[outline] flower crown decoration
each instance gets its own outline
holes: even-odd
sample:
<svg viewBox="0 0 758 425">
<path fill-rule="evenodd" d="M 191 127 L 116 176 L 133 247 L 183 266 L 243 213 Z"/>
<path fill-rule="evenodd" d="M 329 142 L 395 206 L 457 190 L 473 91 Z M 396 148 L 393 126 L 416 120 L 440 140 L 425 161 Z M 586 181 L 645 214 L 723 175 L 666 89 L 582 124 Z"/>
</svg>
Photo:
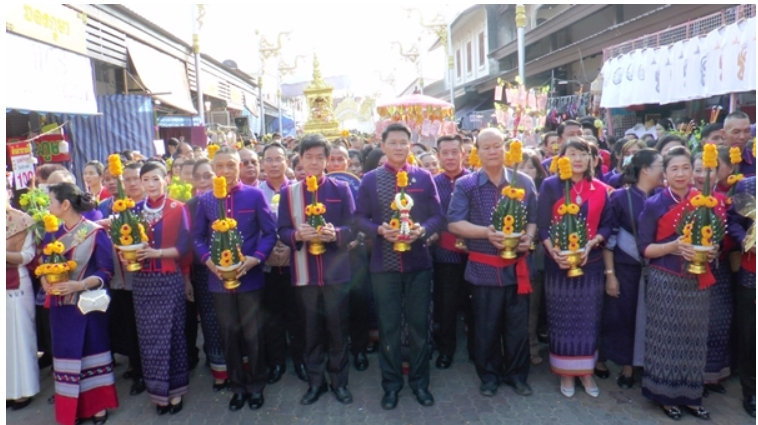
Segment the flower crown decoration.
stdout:
<svg viewBox="0 0 758 425">
<path fill-rule="evenodd" d="M 134 200 L 126 196 L 121 178 L 124 170 L 120 155 L 114 154 L 108 157 L 108 168 L 111 175 L 117 179 L 118 190 L 113 202 L 112 211 L 116 216 L 112 221 L 109 233 L 112 241 L 117 246 L 130 246 L 147 242 L 148 238 L 144 226 L 133 211 L 136 205 Z"/>
<path fill-rule="evenodd" d="M 56 239 L 54 233 L 58 231 L 60 223 L 56 216 L 47 213 L 43 218 L 44 230 L 51 235 L 52 240 L 43 247 L 43 263 L 36 267 L 35 274 L 38 276 L 67 275 L 59 281 L 66 281 L 68 273 L 75 270 L 77 266 L 76 262 L 72 260 L 67 260 L 64 254 L 66 248 L 62 242 Z"/>
</svg>

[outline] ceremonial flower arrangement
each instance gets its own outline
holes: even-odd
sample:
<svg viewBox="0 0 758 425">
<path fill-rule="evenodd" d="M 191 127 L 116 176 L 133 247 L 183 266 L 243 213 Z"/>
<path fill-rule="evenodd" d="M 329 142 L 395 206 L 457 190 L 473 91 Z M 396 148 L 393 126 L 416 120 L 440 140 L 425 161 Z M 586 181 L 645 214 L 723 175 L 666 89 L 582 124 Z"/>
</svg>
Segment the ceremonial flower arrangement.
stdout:
<svg viewBox="0 0 758 425">
<path fill-rule="evenodd" d="M 170 185 L 168 185 L 168 196 L 172 199 L 180 201 L 185 202 L 190 199 L 193 195 L 193 188 L 192 184 L 186 182 L 182 182 L 178 176 L 174 176 Z"/>
<path fill-rule="evenodd" d="M 222 177 L 214 177 L 213 182 L 213 193 L 217 201 L 219 214 L 219 218 L 212 223 L 211 227 L 213 231 L 211 246 L 211 260 L 221 272 L 224 288 L 228 290 L 233 290 L 240 286 L 240 282 L 237 278 L 237 269 L 241 266 L 244 259 L 240 246 L 242 242 L 241 237 L 237 228 L 237 221 L 226 216 L 225 201 L 227 194 L 226 178 Z"/>
<path fill-rule="evenodd" d="M 469 160 L 468 160 L 470 168 L 473 169 L 479 169 L 481 166 L 481 160 L 479 156 L 478 155 L 478 151 L 476 146 L 474 146 L 471 151 L 469 155 Z"/>
<path fill-rule="evenodd" d="M 124 258 L 127 262 L 126 270 L 133 272 L 141 270 L 141 266 L 137 258 L 137 250 L 143 247 L 148 240 L 144 225 L 134 212 L 135 202 L 126 196 L 121 178 L 123 171 L 123 166 L 119 155 L 115 154 L 108 157 L 108 163 L 109 171 L 113 177 L 117 179 L 118 191 L 117 195 L 113 202 L 112 209 L 114 216 L 111 222 L 110 232 L 110 236 L 115 248 L 121 251 Z"/>
<path fill-rule="evenodd" d="M 207 155 L 209 160 L 213 160 L 215 156 L 215 155 L 220 148 L 220 146 L 216 144 L 209 144 L 206 149 L 207 151 Z"/>
<path fill-rule="evenodd" d="M 409 182 L 407 171 L 401 171 L 396 174 L 396 194 L 394 199 L 390 206 L 394 212 L 389 224 L 392 229 L 400 231 L 397 242 L 394 243 L 393 248 L 395 252 L 405 252 L 411 250 L 410 239 L 410 234 L 413 223 L 410 217 L 410 211 L 414 204 L 413 199 L 405 192 Z"/>
<path fill-rule="evenodd" d="M 306 179 L 306 189 L 313 194 L 312 201 L 310 204 L 305 207 L 305 211 L 307 224 L 312 227 L 320 234 L 321 229 L 326 223 L 323 216 L 326 212 L 326 206 L 322 203 L 318 202 L 318 180 L 316 176 L 308 176 Z M 319 240 L 315 240 L 308 243 L 308 252 L 312 255 L 322 255 L 326 250 L 324 244 Z"/>
<path fill-rule="evenodd" d="M 715 210 L 719 203 L 717 199 L 711 194 L 710 171 L 718 167 L 717 148 L 715 144 L 708 144 L 704 146 L 703 159 L 703 165 L 706 170 L 706 174 L 703 193 L 692 197 L 690 201 L 690 208 L 685 212 L 677 225 L 677 232 L 682 242 L 692 245 L 696 252 L 695 256 L 687 269 L 689 273 L 698 275 L 706 273 L 707 254 L 712 250 L 714 245 L 719 245 L 725 234 L 725 226 L 722 220 L 716 215 Z"/>
<path fill-rule="evenodd" d="M 582 261 L 582 255 L 588 240 L 588 234 L 585 220 L 579 216 L 580 206 L 570 200 L 570 181 L 572 174 L 571 163 L 568 157 L 561 157 L 552 162 L 557 164 L 557 169 L 560 179 L 564 181 L 564 203 L 559 206 L 550 230 L 550 235 L 554 245 L 561 253 L 567 257 L 571 267 L 568 272 L 569 277 L 583 276 L 583 272 L 579 266 Z"/>
<path fill-rule="evenodd" d="M 730 187 L 727 196 L 727 204 L 731 204 L 735 191 L 737 183 L 744 178 L 743 174 L 739 173 L 739 165 L 742 161 L 742 153 L 739 147 L 732 147 L 729 151 L 730 161 L 732 165 L 733 169 L 732 173 L 728 178 L 727 183 Z"/>
<path fill-rule="evenodd" d="M 43 249 L 43 263 L 36 267 L 35 272 L 36 276 L 46 276 L 49 284 L 54 285 L 68 281 L 70 273 L 77 268 L 77 263 L 72 260 L 67 260 L 64 254 L 66 248 L 62 242 L 56 240 L 54 234 L 59 228 L 60 224 L 57 218 L 50 214 L 46 214 L 43 218 L 43 226 L 45 231 L 51 234 L 52 240 Z M 54 288 L 51 292 L 52 295 L 60 295 Z"/>
<path fill-rule="evenodd" d="M 523 201 L 525 197 L 525 190 L 517 187 L 517 170 L 523 159 L 522 149 L 522 145 L 520 141 L 513 141 L 505 155 L 505 165 L 513 170 L 512 176 L 513 186 L 509 185 L 503 188 L 501 193 L 501 197 L 492 214 L 492 224 L 495 229 L 502 232 L 506 235 L 505 248 L 501 251 L 500 256 L 505 259 L 513 259 L 517 258 L 516 247 L 518 246 L 520 238 L 525 233 L 526 225 L 526 207 Z"/>
<path fill-rule="evenodd" d="M 43 189 L 35 189 L 21 195 L 19 199 L 19 204 L 22 210 L 32 217 L 35 223 L 32 227 L 31 230 L 35 240 L 35 245 L 40 245 L 45 233 L 45 227 L 43 221 L 43 219 L 48 212 L 48 208 L 50 201 L 48 194 Z"/>
</svg>

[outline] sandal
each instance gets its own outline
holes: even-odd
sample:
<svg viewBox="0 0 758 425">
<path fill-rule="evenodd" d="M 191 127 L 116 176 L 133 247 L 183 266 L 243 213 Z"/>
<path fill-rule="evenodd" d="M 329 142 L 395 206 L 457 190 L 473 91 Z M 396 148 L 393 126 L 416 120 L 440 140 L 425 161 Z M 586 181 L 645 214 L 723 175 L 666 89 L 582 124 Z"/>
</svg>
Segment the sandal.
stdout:
<svg viewBox="0 0 758 425">
<path fill-rule="evenodd" d="M 694 408 L 687 406 L 685 406 L 685 408 L 689 413 L 698 418 L 704 420 L 711 420 L 710 416 L 709 411 L 701 406 Z"/>
<path fill-rule="evenodd" d="M 680 409 L 676 406 L 667 407 L 665 406 L 660 406 L 661 408 L 668 417 L 674 420 L 680 420 L 682 416 L 682 413 Z"/>
</svg>

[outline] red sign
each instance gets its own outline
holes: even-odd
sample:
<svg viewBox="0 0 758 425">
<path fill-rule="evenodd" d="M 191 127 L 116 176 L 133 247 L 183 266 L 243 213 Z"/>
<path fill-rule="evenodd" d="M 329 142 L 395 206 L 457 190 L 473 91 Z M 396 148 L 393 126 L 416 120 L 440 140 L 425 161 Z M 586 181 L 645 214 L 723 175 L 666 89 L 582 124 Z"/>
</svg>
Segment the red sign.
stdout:
<svg viewBox="0 0 758 425">
<path fill-rule="evenodd" d="M 66 162 L 71 160 L 70 153 L 60 153 L 59 148 L 59 143 L 64 140 L 67 140 L 64 135 L 56 134 L 50 134 L 41 136 L 34 140 L 34 149 L 35 155 L 39 160 L 41 164 L 53 162 L 54 163 Z"/>
</svg>

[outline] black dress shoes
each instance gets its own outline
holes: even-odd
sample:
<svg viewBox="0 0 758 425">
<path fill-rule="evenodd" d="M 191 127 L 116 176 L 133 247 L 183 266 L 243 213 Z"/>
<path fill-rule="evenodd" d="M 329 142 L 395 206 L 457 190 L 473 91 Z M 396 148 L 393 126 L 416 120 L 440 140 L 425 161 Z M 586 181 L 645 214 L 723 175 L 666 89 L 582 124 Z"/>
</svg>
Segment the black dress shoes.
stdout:
<svg viewBox="0 0 758 425">
<path fill-rule="evenodd" d="M 108 418 L 108 412 L 106 411 L 105 415 L 99 416 L 93 416 L 92 419 L 94 425 L 103 425 L 107 422 Z"/>
<path fill-rule="evenodd" d="M 594 375 L 601 379 L 608 379 L 610 376 L 610 371 L 608 370 L 602 370 L 595 368 L 594 371 Z"/>
<path fill-rule="evenodd" d="M 146 387 L 145 382 L 143 378 L 138 378 L 133 381 L 133 383 L 130 389 L 130 395 L 133 395 L 131 396 L 142 394 L 146 389 Z"/>
<path fill-rule="evenodd" d="M 352 395 L 346 387 L 342 386 L 337 388 L 331 387 L 337 401 L 343 404 L 350 404 L 353 400 Z"/>
<path fill-rule="evenodd" d="M 286 365 L 276 365 L 269 370 L 267 377 L 267 383 L 272 384 L 277 383 L 282 377 L 286 370 Z"/>
<path fill-rule="evenodd" d="M 701 406 L 698 407 L 693 409 L 687 406 L 683 407 L 691 414 L 696 417 L 703 420 L 710 420 L 710 415 L 707 409 L 706 409 Z"/>
<path fill-rule="evenodd" d="M 13 401 L 11 406 L 11 410 L 14 411 L 20 410 L 28 406 L 29 406 L 32 401 L 32 397 L 27 397 L 25 401 L 19 402 Z"/>
<path fill-rule="evenodd" d="M 497 392 L 498 386 L 497 384 L 493 382 L 493 383 L 482 384 L 480 387 L 480 392 L 483 396 L 490 397 L 494 396 Z"/>
<path fill-rule="evenodd" d="M 125 379 L 132 379 L 132 370 L 128 370 L 124 372 L 122 376 Z"/>
<path fill-rule="evenodd" d="M 168 404 L 164 406 L 158 405 L 156 405 L 156 410 L 158 415 L 161 416 L 166 414 L 169 413 L 171 406 Z"/>
<path fill-rule="evenodd" d="M 381 405 L 383 409 L 388 410 L 392 410 L 396 408 L 398 401 L 398 393 L 395 391 L 387 391 L 384 395 L 381 400 Z"/>
<path fill-rule="evenodd" d="M 366 353 L 371 354 L 375 352 L 376 352 L 378 343 L 374 341 L 372 341 L 368 343 L 366 347 Z"/>
<path fill-rule="evenodd" d="M 617 384 L 620 388 L 627 389 L 631 389 L 634 385 L 634 380 L 633 376 L 626 376 L 622 374 L 619 374 L 617 378 Z"/>
<path fill-rule="evenodd" d="M 523 396 L 528 396 L 532 395 L 532 390 L 530 386 L 526 383 L 522 381 L 516 380 L 504 380 L 504 384 L 511 386 L 516 394 Z"/>
<path fill-rule="evenodd" d="M 307 370 L 305 364 L 301 363 L 295 365 L 295 371 L 299 379 L 304 382 L 308 382 L 308 375 Z"/>
<path fill-rule="evenodd" d="M 328 388 L 326 384 L 324 384 L 318 387 L 310 387 L 303 397 L 301 398 L 300 403 L 302 405 L 310 405 L 314 403 L 319 399 L 321 395 L 327 392 Z"/>
<path fill-rule="evenodd" d="M 453 360 L 452 356 L 440 354 L 437 359 L 436 364 L 437 368 L 442 370 L 449 369 L 451 365 Z"/>
<path fill-rule="evenodd" d="M 212 387 L 214 392 L 217 392 L 222 391 L 228 388 L 229 386 L 229 381 L 228 379 L 223 382 L 219 384 L 214 382 Z"/>
<path fill-rule="evenodd" d="M 756 417 L 756 404 L 755 395 L 750 395 L 752 396 L 745 396 L 743 399 L 743 407 L 747 413 L 749 415 L 752 417 Z"/>
<path fill-rule="evenodd" d="M 418 389 L 413 392 L 419 404 L 426 407 L 432 406 L 434 403 L 434 399 L 432 395 L 428 390 L 424 389 Z"/>
<path fill-rule="evenodd" d="M 366 353 L 362 352 L 359 352 L 359 353 L 355 355 L 354 364 L 355 368 L 359 371 L 363 371 L 367 370 L 369 366 L 369 362 Z"/>
<path fill-rule="evenodd" d="M 260 409 L 263 405 L 265 400 L 262 392 L 257 392 L 259 393 L 252 393 L 248 401 L 250 409 L 252 410 L 256 410 Z"/>
<path fill-rule="evenodd" d="M 246 401 L 250 398 L 250 394 L 238 394 L 236 392 L 229 402 L 229 410 L 233 411 L 237 411 L 241 409 L 244 405 Z"/>
<path fill-rule="evenodd" d="M 183 396 L 177 404 L 170 404 L 169 413 L 173 415 L 179 413 L 183 408 Z"/>
</svg>

